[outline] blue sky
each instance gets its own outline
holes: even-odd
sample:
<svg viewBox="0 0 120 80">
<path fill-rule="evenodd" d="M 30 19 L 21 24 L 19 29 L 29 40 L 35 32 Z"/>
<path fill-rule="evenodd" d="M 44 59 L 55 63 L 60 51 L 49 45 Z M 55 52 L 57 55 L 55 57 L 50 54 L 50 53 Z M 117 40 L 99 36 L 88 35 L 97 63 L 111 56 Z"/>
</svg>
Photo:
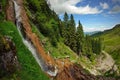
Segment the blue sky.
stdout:
<svg viewBox="0 0 120 80">
<path fill-rule="evenodd" d="M 51 4 L 50 8 L 56 12 L 59 16 L 62 21 L 64 13 L 65 12 L 67 12 L 69 15 L 72 14 L 74 15 L 74 18 L 77 26 L 79 20 L 80 20 L 83 26 L 83 28 L 85 32 L 98 31 L 102 31 L 106 29 L 109 29 L 115 26 L 115 25 L 120 23 L 120 0 L 48 0 L 49 1 L 47 2 Z"/>
</svg>

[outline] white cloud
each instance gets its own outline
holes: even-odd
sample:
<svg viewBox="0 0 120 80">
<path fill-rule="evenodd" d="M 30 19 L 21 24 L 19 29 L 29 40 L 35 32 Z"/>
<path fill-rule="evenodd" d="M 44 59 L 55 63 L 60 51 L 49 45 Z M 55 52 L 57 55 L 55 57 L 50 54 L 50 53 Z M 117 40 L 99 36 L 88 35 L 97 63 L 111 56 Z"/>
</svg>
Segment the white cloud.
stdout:
<svg viewBox="0 0 120 80">
<path fill-rule="evenodd" d="M 98 27 L 87 27 L 83 26 L 83 28 L 84 32 L 88 32 L 99 31 L 103 31 L 109 29 L 111 29 L 111 27 L 102 27 L 104 26 Z"/>
<path fill-rule="evenodd" d="M 76 4 L 80 2 L 82 2 L 82 0 L 48 0 L 48 1 L 51 5 L 51 9 L 53 10 L 58 14 L 60 14 L 66 12 L 70 14 L 97 14 L 102 12 L 102 10 L 100 10 L 96 7 L 94 7 L 94 8 L 89 6 L 89 4 L 83 7 L 82 6 L 78 7 L 76 7 Z"/>
<path fill-rule="evenodd" d="M 109 13 L 112 14 L 120 13 L 120 6 L 118 5 L 116 5 L 116 7 L 115 5 Z"/>
<path fill-rule="evenodd" d="M 106 3 L 100 3 L 100 6 L 104 9 L 108 9 L 109 7 L 110 6 Z"/>
</svg>

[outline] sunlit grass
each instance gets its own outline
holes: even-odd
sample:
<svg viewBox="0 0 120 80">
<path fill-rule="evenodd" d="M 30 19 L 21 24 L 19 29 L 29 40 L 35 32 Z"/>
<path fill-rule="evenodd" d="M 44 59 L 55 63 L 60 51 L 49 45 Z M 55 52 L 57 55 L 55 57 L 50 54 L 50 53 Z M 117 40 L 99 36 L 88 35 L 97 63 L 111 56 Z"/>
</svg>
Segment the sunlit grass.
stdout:
<svg viewBox="0 0 120 80">
<path fill-rule="evenodd" d="M 16 46 L 18 59 L 20 64 L 20 70 L 15 73 L 14 75 L 9 77 L 10 79 L 8 79 L 8 80 L 12 79 L 13 78 L 16 80 L 15 77 L 21 80 L 49 80 L 49 79 L 46 74 L 42 71 L 35 59 L 33 57 L 31 53 L 23 43 L 21 38 L 19 34 L 15 25 L 14 25 L 10 22 L 1 22 L 0 25 L 0 32 L 2 35 L 6 35 L 11 37 Z M 4 80 L 7 80 L 7 77 L 6 79 Z"/>
</svg>

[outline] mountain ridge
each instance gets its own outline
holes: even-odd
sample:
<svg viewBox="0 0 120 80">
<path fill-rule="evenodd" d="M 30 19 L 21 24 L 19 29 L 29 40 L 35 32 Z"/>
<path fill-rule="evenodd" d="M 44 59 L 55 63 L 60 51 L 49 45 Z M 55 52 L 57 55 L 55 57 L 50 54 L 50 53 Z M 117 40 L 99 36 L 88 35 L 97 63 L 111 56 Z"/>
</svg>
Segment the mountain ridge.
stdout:
<svg viewBox="0 0 120 80">
<path fill-rule="evenodd" d="M 113 28 L 105 30 L 101 32 L 99 32 L 95 34 L 91 35 L 92 37 L 99 36 L 106 33 L 113 31 L 111 30 L 119 29 L 120 28 L 120 24 L 116 24 Z M 118 31 L 118 33 L 119 33 L 119 32 Z"/>
<path fill-rule="evenodd" d="M 85 32 L 84 31 L 85 35 L 90 35 L 90 36 L 100 32 L 103 32 L 101 31 L 92 31 L 90 32 Z"/>
</svg>

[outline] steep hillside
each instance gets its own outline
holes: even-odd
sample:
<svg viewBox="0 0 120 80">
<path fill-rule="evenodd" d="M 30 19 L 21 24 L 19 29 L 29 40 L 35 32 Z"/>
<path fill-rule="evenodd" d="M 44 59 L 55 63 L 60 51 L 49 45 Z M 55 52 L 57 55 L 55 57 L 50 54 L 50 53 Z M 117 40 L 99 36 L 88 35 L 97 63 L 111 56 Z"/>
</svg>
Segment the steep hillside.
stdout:
<svg viewBox="0 0 120 80">
<path fill-rule="evenodd" d="M 116 65 L 117 63 L 119 67 L 120 65 L 120 58 L 119 60 L 120 52 L 120 24 L 117 24 L 116 26 L 109 30 L 107 30 L 103 32 L 102 32 L 92 35 L 94 37 L 101 37 L 103 39 L 103 43 L 104 47 L 103 45 L 104 50 L 108 52 L 108 53 L 112 55 L 112 56 L 116 62 Z M 120 66 L 119 69 L 120 71 Z"/>
<path fill-rule="evenodd" d="M 119 43 L 120 39 L 120 24 L 117 25 L 113 28 L 109 30 L 107 30 L 103 32 L 97 33 L 91 36 L 96 37 L 102 37 L 103 38 L 103 42 L 105 45 L 105 49 L 107 52 L 111 52 L 113 50 L 114 51 L 116 49 L 120 48 L 120 44 L 119 46 L 120 42 Z"/>
<path fill-rule="evenodd" d="M 32 29 L 34 33 L 36 33 L 39 37 L 45 49 L 48 53 L 50 55 L 56 59 L 70 59 L 70 61 L 79 63 L 79 61 L 82 61 L 73 51 L 64 44 L 61 37 L 60 36 L 59 34 L 58 36 L 59 28 L 60 27 L 61 27 L 59 23 L 60 22 L 58 18 L 54 12 L 55 11 L 51 11 L 49 8 L 44 1 L 37 1 L 39 0 L 33 1 L 32 0 L 28 1 L 26 0 L 25 5 L 26 8 L 25 8 L 29 17 L 30 21 L 31 26 L 32 24 Z M 34 8 L 31 8 L 31 5 L 34 5 Z M 52 13 L 53 14 L 49 13 L 49 12 L 50 10 Z M 84 63 L 85 59 L 84 61 L 83 59 L 83 62 L 80 63 Z M 88 63 L 87 60 L 85 63 Z M 91 65 L 92 63 L 91 64 L 87 64 L 87 65 Z M 43 8 L 44 5 L 44 10 Z M 52 43 L 51 41 L 52 38 Z M 35 14 L 34 12 L 35 10 Z M 47 17 L 48 16 L 50 17 Z M 55 28 L 57 29 L 54 29 Z M 54 33 L 56 34 L 53 34 Z"/>
<path fill-rule="evenodd" d="M 67 45 L 67 47 L 64 42 L 65 41 L 63 37 L 61 37 L 61 32 L 60 28 L 63 26 L 62 21 L 60 21 L 56 13 L 50 9 L 46 2 L 46 0 L 2 0 L 2 9 L 0 12 L 0 33 L 4 36 L 9 36 L 11 40 L 15 43 L 16 49 L 16 54 L 18 58 L 19 66 L 18 70 L 12 74 L 8 74 L 7 76 L 2 76 L 2 78 L 0 78 L 0 80 L 47 80 L 51 79 L 56 80 L 115 80 L 115 78 L 109 77 L 99 76 L 91 74 L 92 72 L 94 73 L 95 72 L 93 64 L 95 64 L 95 57 L 99 57 L 99 53 L 98 55 L 93 54 L 90 47 L 92 42 L 88 35 L 86 38 L 81 41 L 85 40 L 86 41 L 85 45 L 85 49 L 82 51 L 79 47 L 78 50 L 78 55 L 72 50 L 74 46 L 72 44 L 75 44 L 73 43 L 71 38 L 71 47 Z M 110 58 L 112 62 L 114 62 L 111 57 L 107 56 L 109 57 L 105 60 L 105 63 L 107 63 L 107 59 Z M 71 22 L 75 23 L 74 22 L 73 16 L 71 14 Z M 82 30 L 82 28 L 79 20 L 79 30 L 81 30 Z M 97 45 L 101 41 L 97 40 L 96 40 Z M 81 31 L 82 35 L 83 38 L 85 36 L 84 35 L 82 31 Z M 71 23 L 71 26 L 75 27 L 75 25 Z M 78 33 L 78 38 L 81 37 Z M 79 53 L 83 53 L 84 50 L 85 54 L 81 54 Z M 73 32 L 73 28 L 70 31 Z M 110 68 L 111 70 L 111 66 L 110 64 Z M 80 47 L 79 44 L 77 45 Z M 71 33 L 69 34 L 72 35 Z M 84 64 L 86 65 L 81 65 Z M 85 69 L 82 68 L 84 67 Z M 99 72 L 102 70 L 98 71 Z"/>
<path fill-rule="evenodd" d="M 32 27 L 32 31 L 38 36 L 39 36 L 40 39 L 47 53 L 48 53 L 55 58 L 65 58 L 69 56 L 71 60 L 75 60 L 77 56 L 72 50 L 63 43 L 61 37 L 60 39 L 59 29 L 60 25 L 59 27 L 59 22 L 60 22 L 58 17 L 54 11 L 51 11 L 47 4 L 44 0 L 43 1 L 41 0 L 42 1 L 36 0 L 37 1 L 28 0 L 30 1 L 25 0 L 25 8 L 27 12 L 28 18 L 29 16 L 30 23 Z M 35 14 L 34 12 L 35 10 Z"/>
<path fill-rule="evenodd" d="M 8 80 L 12 79 L 16 80 L 20 79 L 21 80 L 35 80 L 33 79 L 40 80 L 38 79 L 47 80 L 45 79 L 49 80 L 49 78 L 44 74 L 46 73 L 43 73 L 39 66 L 36 62 L 32 55 L 31 54 L 31 53 L 23 43 L 21 37 L 18 32 L 16 27 L 13 23 L 9 22 L 5 22 L 7 21 L 0 23 L 0 32 L 2 35 L 6 35 L 10 37 L 14 42 L 16 47 L 17 52 L 18 60 L 20 64 L 19 69 L 20 67 L 20 70 L 16 72 L 12 75 L 7 77 L 5 77 L 4 75 L 3 80 Z M 34 77 L 33 75 L 34 73 Z"/>
</svg>

